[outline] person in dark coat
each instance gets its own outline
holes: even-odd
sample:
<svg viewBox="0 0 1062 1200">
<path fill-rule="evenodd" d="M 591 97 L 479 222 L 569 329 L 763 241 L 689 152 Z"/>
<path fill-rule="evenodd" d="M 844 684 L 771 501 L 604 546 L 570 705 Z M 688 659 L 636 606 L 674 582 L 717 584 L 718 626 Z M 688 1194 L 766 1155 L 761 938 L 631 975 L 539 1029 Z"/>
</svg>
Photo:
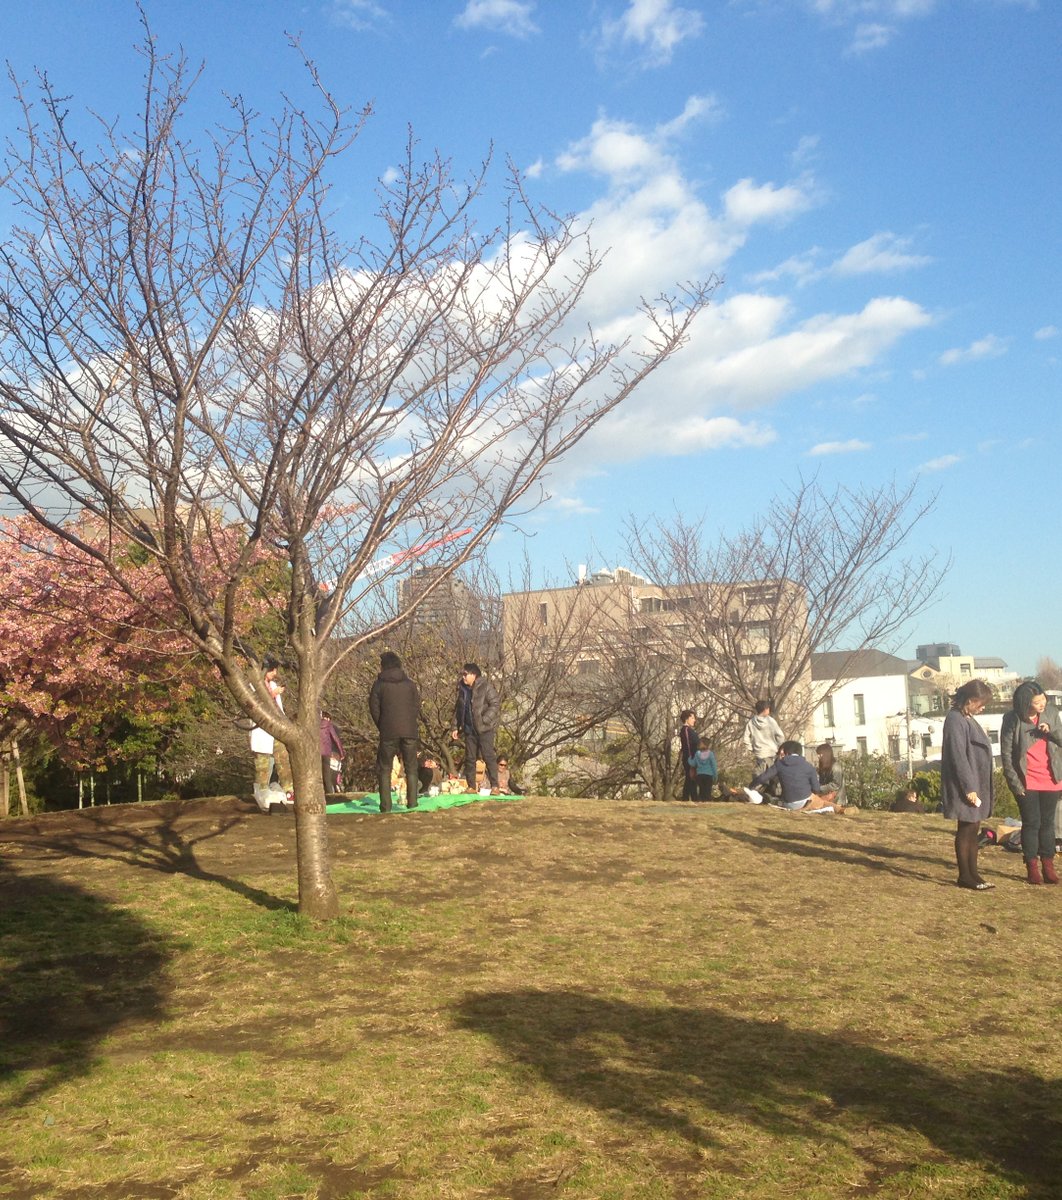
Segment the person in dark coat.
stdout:
<svg viewBox="0 0 1062 1200">
<path fill-rule="evenodd" d="M 980 876 L 977 864 L 981 822 L 991 816 L 993 808 L 993 751 L 987 735 L 975 718 L 993 696 L 991 688 L 984 681 L 975 679 L 961 686 L 954 694 L 951 708 L 944 722 L 941 770 L 941 811 L 945 817 L 956 820 L 955 851 L 959 874 L 957 885 L 962 888 L 984 891 L 995 887 Z"/>
<path fill-rule="evenodd" d="M 686 709 L 681 712 L 679 733 L 680 747 L 680 758 L 683 765 L 684 783 L 682 801 L 693 801 L 697 793 L 697 772 L 691 761 L 698 748 L 700 739 L 695 727 L 697 718 L 693 710 Z"/>
<path fill-rule="evenodd" d="M 1039 683 L 1028 681 L 1019 685 L 1013 695 L 1012 710 L 1004 715 L 1000 732 L 1000 750 L 1003 773 L 1020 809 L 1022 850 L 1029 884 L 1058 884 L 1059 878 L 1054 867 L 1056 810 L 1062 790 L 1062 724 L 1058 710 L 1049 703 Z"/>
<path fill-rule="evenodd" d="M 391 777 L 394 756 L 399 755 L 405 772 L 407 792 L 407 808 L 417 808 L 420 698 L 418 689 L 402 668 L 401 660 L 397 654 L 387 651 L 380 658 L 381 669 L 370 691 L 369 700 L 370 715 L 379 731 L 379 739 L 376 763 L 377 769 L 381 812 L 390 812 L 392 808 Z"/>
<path fill-rule="evenodd" d="M 450 736 L 456 741 L 463 737 L 465 744 L 464 770 L 469 793 L 476 791 L 476 760 L 482 757 L 493 795 L 501 794 L 495 745 L 495 736 L 500 720 L 500 699 L 494 686 L 483 675 L 476 663 L 465 663 L 458 685 L 455 712 L 455 726 Z"/>
</svg>

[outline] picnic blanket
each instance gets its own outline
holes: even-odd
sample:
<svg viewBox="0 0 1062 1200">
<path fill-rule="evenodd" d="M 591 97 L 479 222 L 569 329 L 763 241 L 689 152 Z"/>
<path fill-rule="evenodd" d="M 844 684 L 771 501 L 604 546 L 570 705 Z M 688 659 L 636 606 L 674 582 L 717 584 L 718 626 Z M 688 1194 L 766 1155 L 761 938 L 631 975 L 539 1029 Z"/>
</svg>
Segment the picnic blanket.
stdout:
<svg viewBox="0 0 1062 1200">
<path fill-rule="evenodd" d="M 522 799 L 516 795 L 485 796 L 477 794 L 442 794 L 433 797 L 425 795 L 419 797 L 417 808 L 409 810 L 400 802 L 394 799 L 392 813 L 421 812 L 431 812 L 463 805 L 482 802 L 509 802 Z M 378 793 L 368 793 L 332 803 L 326 805 L 327 814 L 334 815 L 353 813 L 380 813 L 380 799 Z"/>
</svg>

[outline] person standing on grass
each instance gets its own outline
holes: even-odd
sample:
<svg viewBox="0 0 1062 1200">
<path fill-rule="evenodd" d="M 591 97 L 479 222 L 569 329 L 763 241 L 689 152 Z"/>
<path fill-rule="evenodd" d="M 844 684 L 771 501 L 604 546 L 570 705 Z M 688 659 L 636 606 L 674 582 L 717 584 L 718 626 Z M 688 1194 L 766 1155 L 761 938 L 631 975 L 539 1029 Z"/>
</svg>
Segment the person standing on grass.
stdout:
<svg viewBox="0 0 1062 1200">
<path fill-rule="evenodd" d="M 956 820 L 955 852 L 959 875 L 957 887 L 985 892 L 995 886 L 982 878 L 977 866 L 981 822 L 991 816 L 993 809 L 993 751 L 987 735 L 975 718 L 993 695 L 991 688 L 983 680 L 975 679 L 961 686 L 954 694 L 951 708 L 944 722 L 941 770 L 942 813 L 945 817 Z"/>
<path fill-rule="evenodd" d="M 691 760 L 699 747 L 699 736 L 695 727 L 697 718 L 693 710 L 686 709 L 681 712 L 679 734 L 681 751 L 680 756 L 683 768 L 683 801 L 694 801 L 697 789 L 697 771 Z"/>
<path fill-rule="evenodd" d="M 268 814 L 276 807 L 291 809 L 294 805 L 293 779 L 287 747 L 262 728 L 254 726 L 250 734 L 250 744 L 254 762 L 255 774 L 254 794 L 256 802 L 262 810 Z M 263 675 L 267 691 L 280 711 L 284 711 L 283 701 L 284 685 L 279 682 L 279 663 L 275 658 L 268 656 L 262 661 Z M 267 800 L 274 767 L 276 771 L 280 787 L 284 793 L 284 801 L 272 803 Z"/>
<path fill-rule="evenodd" d="M 484 677 L 478 665 L 474 663 L 465 663 L 457 689 L 455 712 L 455 727 L 450 734 L 454 741 L 464 738 L 465 747 L 464 768 L 469 795 L 477 791 L 476 770 L 477 759 L 482 758 L 493 795 L 501 795 L 495 746 L 495 735 L 500 722 L 500 698 L 492 683 Z"/>
<path fill-rule="evenodd" d="M 381 813 L 392 812 L 392 767 L 396 755 L 401 758 L 406 780 L 406 807 L 410 809 L 418 807 L 418 766 L 420 698 L 416 685 L 404 672 L 399 655 L 386 650 L 380 657 L 380 672 L 370 691 L 369 700 L 370 715 L 379 732 L 376 762 Z"/>
<path fill-rule="evenodd" d="M 1013 695 L 1012 710 L 1004 715 L 1000 732 L 1000 755 L 1005 778 L 1016 799 L 1021 815 L 1021 840 L 1028 884 L 1057 884 L 1059 879 L 1054 867 L 1056 810 L 1062 790 L 1062 727 L 1058 710 L 1048 702 L 1040 684 L 1030 680 L 1019 685 Z"/>
<path fill-rule="evenodd" d="M 693 799 L 698 802 L 707 802 L 711 800 L 711 793 L 717 777 L 718 769 L 716 758 L 713 751 L 702 741 L 698 746 L 690 760 L 695 776 Z"/>
<path fill-rule="evenodd" d="M 746 748 L 754 759 L 756 773 L 761 774 L 769 770 L 774 763 L 778 752 L 784 741 L 783 731 L 771 714 L 771 706 L 769 701 L 761 699 L 755 704 L 755 714 L 746 724 L 743 739 Z"/>
<path fill-rule="evenodd" d="M 328 711 L 322 710 L 320 722 L 320 750 L 322 766 L 322 778 L 326 796 L 337 792 L 337 780 L 345 752 L 337 730 Z"/>
</svg>

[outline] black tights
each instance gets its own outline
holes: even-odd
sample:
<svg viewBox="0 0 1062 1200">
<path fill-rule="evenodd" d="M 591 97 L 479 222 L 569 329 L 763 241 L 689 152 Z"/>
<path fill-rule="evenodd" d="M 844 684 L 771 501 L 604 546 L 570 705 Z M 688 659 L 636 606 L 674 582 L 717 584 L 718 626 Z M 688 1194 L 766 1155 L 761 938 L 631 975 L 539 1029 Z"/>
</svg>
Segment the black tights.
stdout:
<svg viewBox="0 0 1062 1200">
<path fill-rule="evenodd" d="M 980 822 L 958 821 L 955 837 L 955 852 L 959 873 L 959 885 L 970 886 L 983 882 L 977 868 L 980 828 Z"/>
</svg>

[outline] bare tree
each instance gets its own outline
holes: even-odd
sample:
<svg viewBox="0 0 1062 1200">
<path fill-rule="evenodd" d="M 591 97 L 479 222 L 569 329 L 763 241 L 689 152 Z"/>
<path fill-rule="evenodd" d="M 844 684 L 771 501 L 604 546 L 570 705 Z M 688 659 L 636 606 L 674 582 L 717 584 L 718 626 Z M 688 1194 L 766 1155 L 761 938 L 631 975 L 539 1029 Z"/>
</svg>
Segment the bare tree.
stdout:
<svg viewBox="0 0 1062 1200">
<path fill-rule="evenodd" d="M 603 686 L 614 649 L 611 635 L 618 629 L 615 601 L 608 590 L 586 585 L 531 587 L 532 567 L 525 559 L 520 580 L 509 580 L 509 590 L 501 597 L 503 654 L 500 681 L 503 703 L 503 720 L 514 773 L 544 755 L 551 755 L 580 743 L 589 735 L 602 732 L 618 710 L 619 698 L 613 689 Z"/>
<path fill-rule="evenodd" d="M 908 554 L 912 534 L 933 503 L 917 499 L 914 486 L 824 491 L 816 480 L 801 481 L 738 534 L 714 534 L 705 519 L 690 522 L 679 513 L 669 521 L 629 519 L 628 542 L 636 567 L 663 587 L 668 603 L 681 613 L 687 674 L 695 675 L 718 711 L 732 714 L 729 733 L 720 726 L 719 735 L 732 737 L 760 698 L 771 699 L 789 729 L 799 728 L 824 697 L 811 686 L 811 655 L 842 648 L 849 655 L 840 665 L 838 683 L 862 649 L 886 649 L 906 624 L 932 603 L 948 564 L 932 554 Z"/>
<path fill-rule="evenodd" d="M 325 651 L 337 626 L 350 635 L 345 654 L 401 617 L 373 612 L 383 576 L 365 573 L 384 547 L 410 548 L 465 526 L 471 535 L 433 553 L 448 570 L 483 547 L 506 512 L 537 503 L 545 471 L 682 344 L 691 320 L 708 303 L 713 281 L 640 306 L 639 334 L 618 345 L 578 325 L 579 300 L 599 261 L 571 221 L 536 210 L 513 173 L 501 227 L 480 233 L 472 221 L 487 167 L 462 184 L 440 156 L 418 164 L 412 140 L 395 181 L 380 185 L 375 234 L 346 245 L 327 211 L 330 173 L 357 136 L 368 110 L 349 119 L 308 68 L 316 97 L 313 112 L 285 103 L 267 120 L 233 98 L 229 121 L 197 144 L 184 130 L 194 74 L 182 57 L 167 58 L 146 33 L 143 111 L 131 129 L 104 120 L 83 140 L 67 102 L 43 74 L 32 89 L 13 78 L 24 116 L 22 134 L 6 158 L 3 193 L 18 215 L 0 255 L 0 488 L 57 537 L 77 541 L 69 519 L 86 512 L 112 533 L 107 549 L 76 543 L 98 568 L 132 591 L 125 563 L 139 554 L 155 558 L 178 605 L 181 632 L 212 661 L 241 709 L 288 747 L 295 777 L 299 910 L 323 918 L 339 912 L 330 872 L 317 736 L 321 690 L 342 659 Z M 281 561 L 282 594 L 262 592 L 262 603 L 281 607 L 298 700 L 286 716 L 273 706 L 237 615 L 258 563 Z"/>
<path fill-rule="evenodd" d="M 1051 656 L 1043 656 L 1038 659 L 1036 668 L 1037 678 L 1043 687 L 1053 690 L 1062 690 L 1062 668 Z"/>
</svg>

